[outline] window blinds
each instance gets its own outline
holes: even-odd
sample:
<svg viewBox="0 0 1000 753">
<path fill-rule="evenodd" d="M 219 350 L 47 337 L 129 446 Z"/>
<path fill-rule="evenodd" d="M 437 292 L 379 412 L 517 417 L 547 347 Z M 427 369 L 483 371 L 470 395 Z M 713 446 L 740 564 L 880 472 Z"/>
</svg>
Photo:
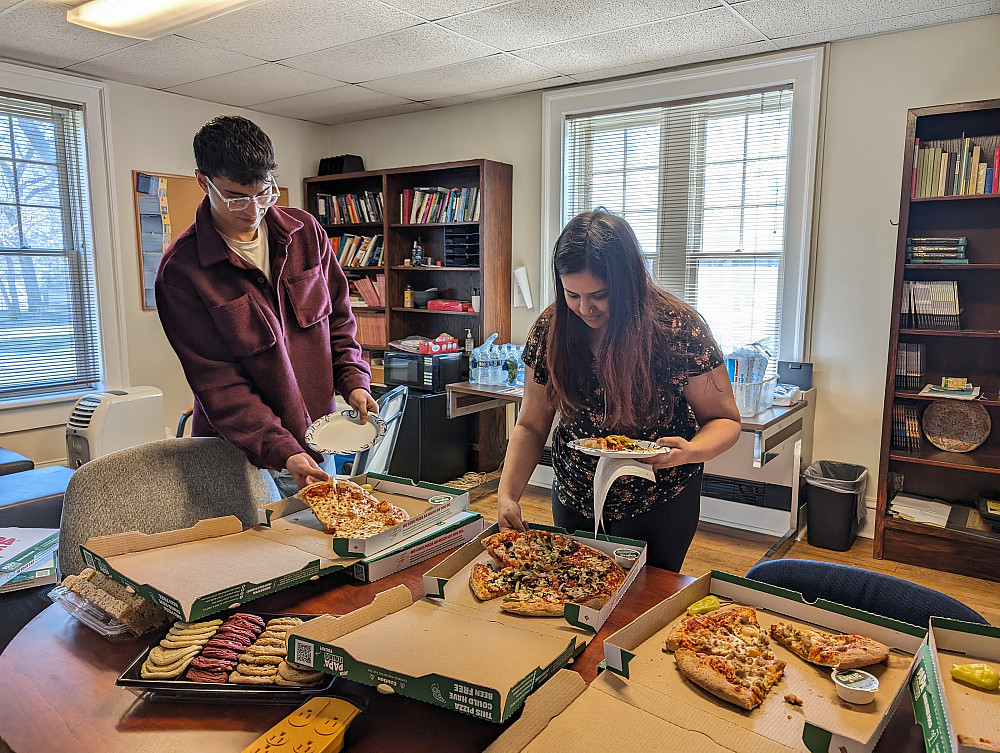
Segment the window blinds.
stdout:
<svg viewBox="0 0 1000 753">
<path fill-rule="evenodd" d="M 82 108 L 0 94 L 0 400 L 93 388 L 101 379 L 101 369 L 91 225 Z"/>
<path fill-rule="evenodd" d="M 629 110 L 566 117 L 563 174 L 564 224 L 578 213 L 601 206 L 625 218 L 635 230 L 651 274 L 660 285 L 692 305 L 704 316 L 724 349 L 759 341 L 772 355 L 772 365 L 779 356 L 781 285 L 785 247 L 785 208 L 790 138 L 791 87 Z"/>
</svg>

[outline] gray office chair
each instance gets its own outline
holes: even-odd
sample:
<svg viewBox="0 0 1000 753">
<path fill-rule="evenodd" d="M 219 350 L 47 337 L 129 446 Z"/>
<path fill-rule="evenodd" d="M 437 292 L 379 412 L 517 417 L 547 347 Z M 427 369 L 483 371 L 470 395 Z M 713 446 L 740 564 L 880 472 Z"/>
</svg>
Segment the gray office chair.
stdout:
<svg viewBox="0 0 1000 753">
<path fill-rule="evenodd" d="M 282 497 L 268 472 L 251 466 L 242 452 L 220 439 L 182 437 L 155 441 L 95 458 L 77 469 L 67 486 L 61 519 L 58 564 L 61 575 L 80 573 L 84 566 L 79 546 L 89 538 L 130 531 L 154 533 L 192 526 L 200 519 L 234 514 L 247 526 L 256 524 L 256 509 Z"/>
<path fill-rule="evenodd" d="M 377 401 L 379 405 L 379 417 L 386 423 L 386 433 L 380 442 L 370 449 L 356 454 L 353 461 L 344 464 L 341 469 L 341 474 L 360 475 L 364 473 L 378 473 L 383 474 L 388 472 L 402 420 L 409 388 L 401 384 L 385 394 Z"/>
<path fill-rule="evenodd" d="M 924 586 L 892 576 L 859 568 L 827 562 L 793 559 L 778 559 L 758 563 L 747 572 L 747 578 L 800 592 L 807 601 L 814 601 L 818 598 L 856 608 L 921 627 L 926 627 L 931 616 L 945 617 L 974 623 L 989 624 L 985 619 L 972 609 L 950 596 Z"/>
</svg>

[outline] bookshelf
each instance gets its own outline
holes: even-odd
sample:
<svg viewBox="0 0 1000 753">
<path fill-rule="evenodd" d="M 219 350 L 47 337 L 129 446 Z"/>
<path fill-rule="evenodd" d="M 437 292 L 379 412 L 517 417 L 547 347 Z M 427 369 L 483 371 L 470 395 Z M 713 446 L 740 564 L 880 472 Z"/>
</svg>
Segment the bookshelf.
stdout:
<svg viewBox="0 0 1000 753">
<path fill-rule="evenodd" d="M 1000 582 L 1000 535 L 975 512 L 978 498 L 1000 494 L 1000 299 L 996 292 L 1000 285 L 1000 194 L 991 191 L 990 181 L 1000 154 L 1000 99 L 908 110 L 906 130 L 878 482 L 874 556 Z M 944 376 L 965 378 L 980 388 L 983 398 L 974 402 L 988 412 L 993 428 L 983 443 L 969 452 L 946 452 L 931 443 L 921 429 L 920 420 L 927 408 L 946 397 L 916 394 L 924 384 L 939 384 Z M 908 521 L 890 514 L 890 500 L 897 491 L 942 500 L 952 506 L 947 525 L 942 528 Z M 916 291 L 934 289 L 957 289 L 958 309 L 957 321 L 945 305 L 944 315 L 919 321 L 911 315 Z M 966 259 L 938 263 L 926 257 L 917 264 L 907 246 L 907 238 L 965 239 L 964 254 L 943 254 Z M 909 430 L 897 420 L 903 415 L 917 418 Z M 920 357 L 907 368 L 907 352 L 912 356 L 919 346 Z M 979 175 L 975 188 L 970 180 L 973 174 Z M 977 144 L 978 165 L 971 153 Z M 897 381 L 897 372 L 911 375 Z M 969 177 L 961 190 L 963 174 Z"/>
<path fill-rule="evenodd" d="M 508 164 L 482 159 L 312 177 L 304 179 L 305 208 L 318 217 L 335 245 L 343 234 L 382 237 L 382 252 L 378 265 L 344 266 L 349 281 L 383 279 L 383 306 L 353 308 L 361 330 L 362 318 L 375 320 L 381 325 L 383 337 L 377 342 L 360 342 L 376 359 L 390 342 L 415 334 L 434 338 L 445 331 L 464 343 L 466 329 L 470 329 L 477 345 L 495 331 L 502 343 L 510 340 L 512 167 Z M 506 449 L 504 412 L 499 408 L 476 415 L 468 467 L 484 472 L 498 469 Z M 480 312 L 434 310 L 403 307 L 404 290 L 408 284 L 416 291 L 436 287 L 440 298 L 470 301 L 475 289 L 481 292 Z M 450 195 L 442 191 L 438 201 L 444 208 L 440 214 L 427 213 L 424 219 L 442 219 L 451 221 L 410 221 L 412 213 L 404 217 L 403 204 L 413 191 L 431 187 L 454 190 Z M 358 202 L 366 200 L 366 211 L 347 205 L 348 198 L 337 202 L 338 212 L 322 211 L 325 196 L 355 197 Z M 430 266 L 406 266 L 415 239 L 419 238 Z M 478 215 L 475 211 L 475 201 L 469 202 L 469 196 L 478 197 Z M 469 212 L 459 213 L 463 197 Z M 380 201 L 380 216 L 370 209 Z"/>
</svg>

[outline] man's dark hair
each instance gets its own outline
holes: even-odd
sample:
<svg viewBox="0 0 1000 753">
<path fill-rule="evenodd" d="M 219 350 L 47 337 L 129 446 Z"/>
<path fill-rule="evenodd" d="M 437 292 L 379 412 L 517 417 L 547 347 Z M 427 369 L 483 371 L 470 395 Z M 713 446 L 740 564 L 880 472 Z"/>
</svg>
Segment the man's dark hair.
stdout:
<svg viewBox="0 0 1000 753">
<path fill-rule="evenodd" d="M 234 115 L 218 116 L 205 124 L 196 134 L 193 141 L 194 154 L 198 171 L 210 177 L 222 176 L 236 183 L 249 186 L 266 181 L 277 166 L 271 141 L 260 127 L 246 118 Z"/>
</svg>

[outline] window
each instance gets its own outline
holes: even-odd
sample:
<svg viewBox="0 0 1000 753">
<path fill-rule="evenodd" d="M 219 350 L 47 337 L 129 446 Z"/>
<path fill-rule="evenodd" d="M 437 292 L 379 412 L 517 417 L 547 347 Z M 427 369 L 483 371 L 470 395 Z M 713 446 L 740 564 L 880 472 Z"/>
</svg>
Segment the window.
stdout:
<svg viewBox="0 0 1000 753">
<path fill-rule="evenodd" d="M 0 398 L 20 397 L 94 387 L 101 378 L 95 294 L 93 249 L 86 175 L 86 147 L 81 108 L 0 95 L 0 344 Z"/>
<path fill-rule="evenodd" d="M 653 279 L 701 312 L 724 349 L 759 341 L 772 355 L 771 370 L 777 360 L 800 360 L 803 354 L 806 279 L 821 56 L 817 50 L 800 55 L 783 56 L 579 89 L 547 96 L 547 156 L 545 181 L 553 193 L 543 222 L 548 230 L 542 264 L 547 300 L 551 300 L 551 249 L 560 228 L 576 214 L 601 206 L 624 217 L 634 228 Z"/>
</svg>

